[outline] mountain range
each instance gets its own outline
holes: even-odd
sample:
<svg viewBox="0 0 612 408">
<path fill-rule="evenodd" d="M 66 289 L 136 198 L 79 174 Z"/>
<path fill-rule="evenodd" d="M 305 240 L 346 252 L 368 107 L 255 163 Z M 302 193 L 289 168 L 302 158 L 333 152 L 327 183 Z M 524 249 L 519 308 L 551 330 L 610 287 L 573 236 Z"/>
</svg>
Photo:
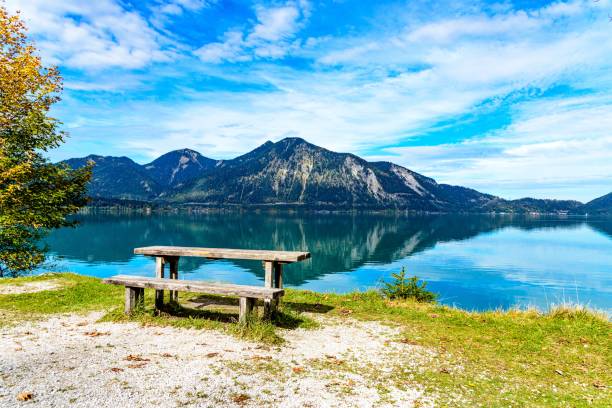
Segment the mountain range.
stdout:
<svg viewBox="0 0 612 408">
<path fill-rule="evenodd" d="M 141 165 L 128 158 L 91 155 L 62 162 L 73 168 L 79 168 L 93 162 L 93 175 L 89 187 L 89 195 L 95 199 L 143 201 L 176 206 L 241 206 L 246 207 L 277 206 L 334 210 L 357 209 L 372 210 L 389 209 L 431 212 L 476 212 L 605 213 L 612 212 L 612 193 L 585 204 L 570 200 L 550 200 L 526 198 L 518 200 L 508 200 L 464 187 L 441 184 L 430 178 L 390 162 L 369 162 L 353 154 L 333 152 L 309 143 L 299 138 L 287 138 L 275 143 L 267 142 L 250 152 L 230 160 L 214 160 L 189 149 L 176 150 L 165 154 L 150 163 Z"/>
</svg>

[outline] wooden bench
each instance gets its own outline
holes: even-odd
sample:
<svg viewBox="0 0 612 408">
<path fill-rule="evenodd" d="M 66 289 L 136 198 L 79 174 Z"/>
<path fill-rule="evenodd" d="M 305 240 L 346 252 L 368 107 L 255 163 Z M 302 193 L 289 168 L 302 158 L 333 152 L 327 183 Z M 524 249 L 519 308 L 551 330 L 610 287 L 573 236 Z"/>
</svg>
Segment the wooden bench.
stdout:
<svg viewBox="0 0 612 408">
<path fill-rule="evenodd" d="M 274 288 L 279 289 L 283 287 L 282 278 L 283 265 L 303 261 L 310 258 L 310 252 L 294 251 L 254 250 L 218 248 L 185 247 L 166 246 L 148 246 L 134 249 L 134 254 L 156 257 L 156 278 L 164 278 L 166 264 L 169 264 L 169 279 L 178 279 L 178 261 L 181 256 L 194 257 L 199 257 L 216 260 L 221 259 L 232 259 L 259 260 L 263 262 L 264 266 L 265 279 L 264 284 L 265 288 Z M 264 311 L 267 316 L 277 308 L 278 298 L 264 298 Z M 163 304 L 163 290 L 156 290 L 156 297 L 155 302 L 157 308 Z M 178 294 L 176 290 L 170 289 L 170 300 L 178 301 Z"/>
<path fill-rule="evenodd" d="M 284 290 L 279 288 L 271 288 L 241 285 L 209 283 L 208 282 L 170 279 L 141 277 L 137 276 L 122 275 L 118 275 L 103 280 L 103 283 L 125 286 L 125 314 L 131 313 L 136 306 L 144 303 L 144 289 L 149 288 L 159 290 L 168 290 L 175 293 L 179 291 L 214 294 L 232 296 L 240 297 L 239 322 L 245 322 L 248 316 L 252 311 L 254 307 L 256 299 L 275 300 L 284 294 Z"/>
</svg>

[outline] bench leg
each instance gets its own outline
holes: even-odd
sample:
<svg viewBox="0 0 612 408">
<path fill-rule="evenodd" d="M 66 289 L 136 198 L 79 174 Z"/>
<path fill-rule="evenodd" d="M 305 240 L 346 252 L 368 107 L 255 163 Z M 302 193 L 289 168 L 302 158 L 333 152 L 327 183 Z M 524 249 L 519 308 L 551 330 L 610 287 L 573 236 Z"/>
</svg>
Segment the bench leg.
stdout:
<svg viewBox="0 0 612 408">
<path fill-rule="evenodd" d="M 248 316 L 252 313 L 255 303 L 255 298 L 242 297 L 240 298 L 239 321 L 241 323 L 246 323 Z"/>
<path fill-rule="evenodd" d="M 156 257 L 156 278 L 164 278 L 164 273 L 165 261 L 163 257 Z M 164 300 L 164 290 L 155 290 L 155 308 L 160 310 L 163 306 Z"/>
<path fill-rule="evenodd" d="M 126 314 L 131 314 L 134 309 L 138 306 L 144 303 L 144 288 L 125 287 L 125 306 L 124 310 Z"/>
</svg>

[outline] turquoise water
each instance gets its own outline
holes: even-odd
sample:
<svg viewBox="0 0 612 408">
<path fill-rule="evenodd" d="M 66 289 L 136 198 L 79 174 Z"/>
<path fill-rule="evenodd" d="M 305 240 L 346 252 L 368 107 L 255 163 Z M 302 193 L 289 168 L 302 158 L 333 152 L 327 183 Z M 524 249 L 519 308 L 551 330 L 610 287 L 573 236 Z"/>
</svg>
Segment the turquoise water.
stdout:
<svg viewBox="0 0 612 408">
<path fill-rule="evenodd" d="M 120 215 L 100 214 L 79 216 L 80 226 L 55 231 L 47 238 L 52 260 L 43 270 L 72 271 L 76 273 L 100 277 L 122 274 L 153 276 L 154 261 L 150 258 L 132 255 L 133 247 L 153 245 L 169 245 L 310 251 L 313 258 L 305 262 L 286 266 L 284 276 L 285 286 L 328 292 L 344 292 L 375 288 L 401 267 L 429 282 L 429 288 L 440 294 L 440 302 L 472 310 L 534 306 L 542 308 L 561 302 L 577 302 L 612 313 L 612 219 L 555 218 L 547 217 L 431 215 L 424 216 L 346 215 L 329 214 L 303 215 L 245 214 L 231 213 L 210 215 Z M 180 262 L 180 278 L 218 281 L 260 285 L 263 281 L 263 268 L 259 261 L 213 261 L 184 257 Z"/>
</svg>

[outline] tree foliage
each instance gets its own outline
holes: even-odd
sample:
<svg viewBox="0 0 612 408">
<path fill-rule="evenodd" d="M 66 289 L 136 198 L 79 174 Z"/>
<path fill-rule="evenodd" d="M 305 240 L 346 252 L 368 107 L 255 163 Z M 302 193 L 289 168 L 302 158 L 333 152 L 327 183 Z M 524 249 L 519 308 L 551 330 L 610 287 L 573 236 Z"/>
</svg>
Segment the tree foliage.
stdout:
<svg viewBox="0 0 612 408">
<path fill-rule="evenodd" d="M 4 7 L 0 4 L 0 276 L 31 270 L 44 261 L 45 248 L 39 243 L 49 229 L 72 225 L 65 217 L 75 212 L 86 203 L 85 190 L 91 173 L 89 167 L 77 170 L 49 163 L 44 153 L 62 144 L 66 136 L 59 128 L 61 122 L 49 116 L 50 107 L 59 100 L 62 87 L 62 80 L 57 68 L 45 68 L 33 45 L 28 42 L 25 25 L 17 15 L 10 15 Z"/>
<path fill-rule="evenodd" d="M 419 302 L 434 302 L 438 298 L 436 294 L 426 289 L 427 283 L 419 280 L 417 276 L 409 277 L 406 276 L 406 272 L 403 266 L 400 272 L 392 274 L 393 281 L 389 282 L 384 282 L 384 286 L 382 289 L 383 294 L 390 299 L 413 299 Z"/>
</svg>

